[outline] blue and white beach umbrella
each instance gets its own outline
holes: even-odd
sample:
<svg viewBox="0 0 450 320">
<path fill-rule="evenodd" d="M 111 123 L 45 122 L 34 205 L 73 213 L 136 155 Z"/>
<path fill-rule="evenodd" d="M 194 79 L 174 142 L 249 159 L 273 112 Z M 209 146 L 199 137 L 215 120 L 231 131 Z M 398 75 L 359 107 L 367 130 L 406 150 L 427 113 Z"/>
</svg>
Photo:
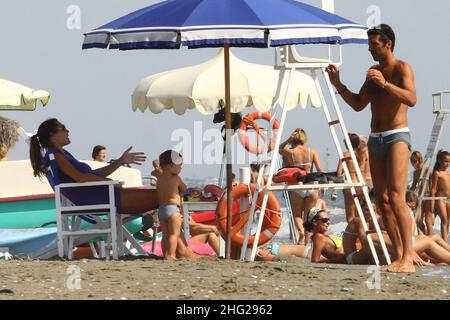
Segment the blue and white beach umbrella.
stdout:
<svg viewBox="0 0 450 320">
<path fill-rule="evenodd" d="M 250 47 L 258 47 L 279 46 L 295 44 L 311 44 L 320 43 L 330 44 L 367 43 L 366 27 L 355 23 L 336 15 L 315 7 L 293 0 L 167 0 L 142 9 L 122 17 L 85 34 L 84 49 L 91 48 L 105 48 L 126 50 L 139 49 L 178 48 L 183 45 L 191 48 L 206 47 L 222 47 L 226 44 L 231 46 Z"/>
<path fill-rule="evenodd" d="M 231 131 L 230 80 L 229 47 L 270 47 L 300 44 L 332 44 L 367 43 L 366 27 L 355 23 L 327 11 L 293 0 L 168 0 L 150 6 L 124 16 L 85 34 L 83 49 L 94 48 L 105 48 L 125 50 L 142 49 L 177 49 L 184 45 L 190 48 L 213 47 L 224 47 L 226 118 L 227 137 L 226 141 L 227 159 L 227 222 L 226 257 L 230 258 L 231 246 L 231 208 L 232 204 L 231 189 L 232 184 L 231 141 L 228 137 Z"/>
</svg>

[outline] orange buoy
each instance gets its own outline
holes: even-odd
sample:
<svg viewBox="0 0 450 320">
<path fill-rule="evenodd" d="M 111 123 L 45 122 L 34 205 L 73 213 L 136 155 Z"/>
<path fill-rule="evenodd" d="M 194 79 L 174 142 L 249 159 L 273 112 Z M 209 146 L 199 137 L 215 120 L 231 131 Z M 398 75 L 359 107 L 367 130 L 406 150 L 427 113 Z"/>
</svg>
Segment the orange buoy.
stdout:
<svg viewBox="0 0 450 320">
<path fill-rule="evenodd" d="M 265 212 L 258 244 L 259 246 L 271 240 L 273 236 L 277 233 L 281 225 L 281 209 L 278 201 L 274 194 L 269 193 L 267 205 Z M 243 212 L 236 212 L 232 210 L 233 217 L 231 235 L 232 244 L 242 247 L 246 235 L 238 231 L 245 227 L 250 215 L 250 208 Z M 218 220 L 217 226 L 222 238 L 227 239 L 227 196 L 225 192 L 220 199 L 216 208 L 216 216 Z M 255 190 L 256 185 L 252 184 L 248 185 L 244 184 L 238 184 L 232 188 L 232 197 L 234 202 L 244 197 L 251 197 Z M 260 209 L 264 197 L 264 193 L 259 193 L 257 201 L 256 208 Z M 250 235 L 248 242 L 248 246 L 253 245 L 254 239 L 254 235 Z"/>
<path fill-rule="evenodd" d="M 239 135 L 240 140 L 245 149 L 250 152 L 255 154 L 259 154 L 263 153 L 263 148 L 260 146 L 256 146 L 250 142 L 247 132 L 248 128 L 251 127 L 255 130 L 258 135 L 259 133 L 259 127 L 255 121 L 255 120 L 260 119 L 268 121 L 270 124 L 271 118 L 271 114 L 266 112 L 262 113 L 255 112 L 245 116 L 241 123 Z M 274 135 L 271 140 L 268 146 L 268 152 L 272 151 L 272 149 L 276 142 L 276 135 Z M 279 130 L 279 121 L 275 118 L 272 125 L 272 130 Z"/>
</svg>

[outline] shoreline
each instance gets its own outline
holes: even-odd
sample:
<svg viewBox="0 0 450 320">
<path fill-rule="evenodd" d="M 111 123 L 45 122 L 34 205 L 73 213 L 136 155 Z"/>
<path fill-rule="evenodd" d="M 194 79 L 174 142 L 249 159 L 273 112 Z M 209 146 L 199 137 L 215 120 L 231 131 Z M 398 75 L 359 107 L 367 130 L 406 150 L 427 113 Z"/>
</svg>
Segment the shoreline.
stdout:
<svg viewBox="0 0 450 320">
<path fill-rule="evenodd" d="M 275 262 L 245 262 L 212 258 L 207 258 L 197 261 L 180 260 L 176 261 L 168 261 L 152 258 L 134 258 L 130 260 L 109 261 L 97 260 L 12 260 L 0 262 L 0 300 L 163 300 L 357 300 L 420 300 L 424 299 L 443 300 L 450 300 L 450 267 L 417 268 L 416 274 L 379 273 L 380 284 L 379 288 L 368 289 L 367 282 L 376 280 L 375 273 L 368 273 L 367 266 L 331 265 L 313 264 L 305 259 L 287 256 Z M 441 276 L 424 276 L 430 270 Z M 77 271 L 81 280 L 77 282 Z M 442 277 L 441 269 L 447 275 Z"/>
</svg>

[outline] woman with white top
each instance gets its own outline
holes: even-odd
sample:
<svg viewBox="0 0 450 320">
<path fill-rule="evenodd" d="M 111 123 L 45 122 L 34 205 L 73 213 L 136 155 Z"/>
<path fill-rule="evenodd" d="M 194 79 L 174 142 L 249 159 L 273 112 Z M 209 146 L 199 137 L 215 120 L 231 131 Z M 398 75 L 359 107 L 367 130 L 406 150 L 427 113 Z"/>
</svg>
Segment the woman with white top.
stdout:
<svg viewBox="0 0 450 320">
<path fill-rule="evenodd" d="M 283 157 L 283 167 L 293 166 L 304 169 L 307 174 L 311 173 L 314 167 L 318 172 L 322 172 L 322 168 L 319 157 L 316 150 L 307 146 L 306 145 L 308 137 L 305 131 L 298 127 L 285 142 L 280 145 L 279 152 Z M 305 235 L 303 223 L 309 210 L 316 204 L 319 198 L 319 192 L 312 190 L 298 190 L 289 193 L 292 208 L 295 218 L 295 222 L 299 235 L 298 243 L 299 243 L 304 239 Z"/>
</svg>

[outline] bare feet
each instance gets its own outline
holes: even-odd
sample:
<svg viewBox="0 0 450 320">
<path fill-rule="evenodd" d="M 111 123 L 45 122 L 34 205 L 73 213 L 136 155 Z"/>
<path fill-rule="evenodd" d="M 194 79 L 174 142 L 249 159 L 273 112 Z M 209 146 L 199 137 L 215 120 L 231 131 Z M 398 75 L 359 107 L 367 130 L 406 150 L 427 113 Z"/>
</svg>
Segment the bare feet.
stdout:
<svg viewBox="0 0 450 320">
<path fill-rule="evenodd" d="M 394 267 L 400 264 L 400 260 L 396 260 L 394 261 L 389 265 L 382 266 L 380 270 L 383 272 L 390 272 L 389 269 L 390 268 Z"/>
<path fill-rule="evenodd" d="M 397 263 L 389 265 L 385 270 L 381 270 L 383 271 L 395 273 L 415 273 L 416 269 L 414 265 L 412 260 L 403 259 L 395 262 Z"/>
<path fill-rule="evenodd" d="M 187 250 L 186 254 L 183 257 L 188 260 L 198 260 L 202 258 L 202 256 L 191 251 L 192 250 Z"/>
</svg>

